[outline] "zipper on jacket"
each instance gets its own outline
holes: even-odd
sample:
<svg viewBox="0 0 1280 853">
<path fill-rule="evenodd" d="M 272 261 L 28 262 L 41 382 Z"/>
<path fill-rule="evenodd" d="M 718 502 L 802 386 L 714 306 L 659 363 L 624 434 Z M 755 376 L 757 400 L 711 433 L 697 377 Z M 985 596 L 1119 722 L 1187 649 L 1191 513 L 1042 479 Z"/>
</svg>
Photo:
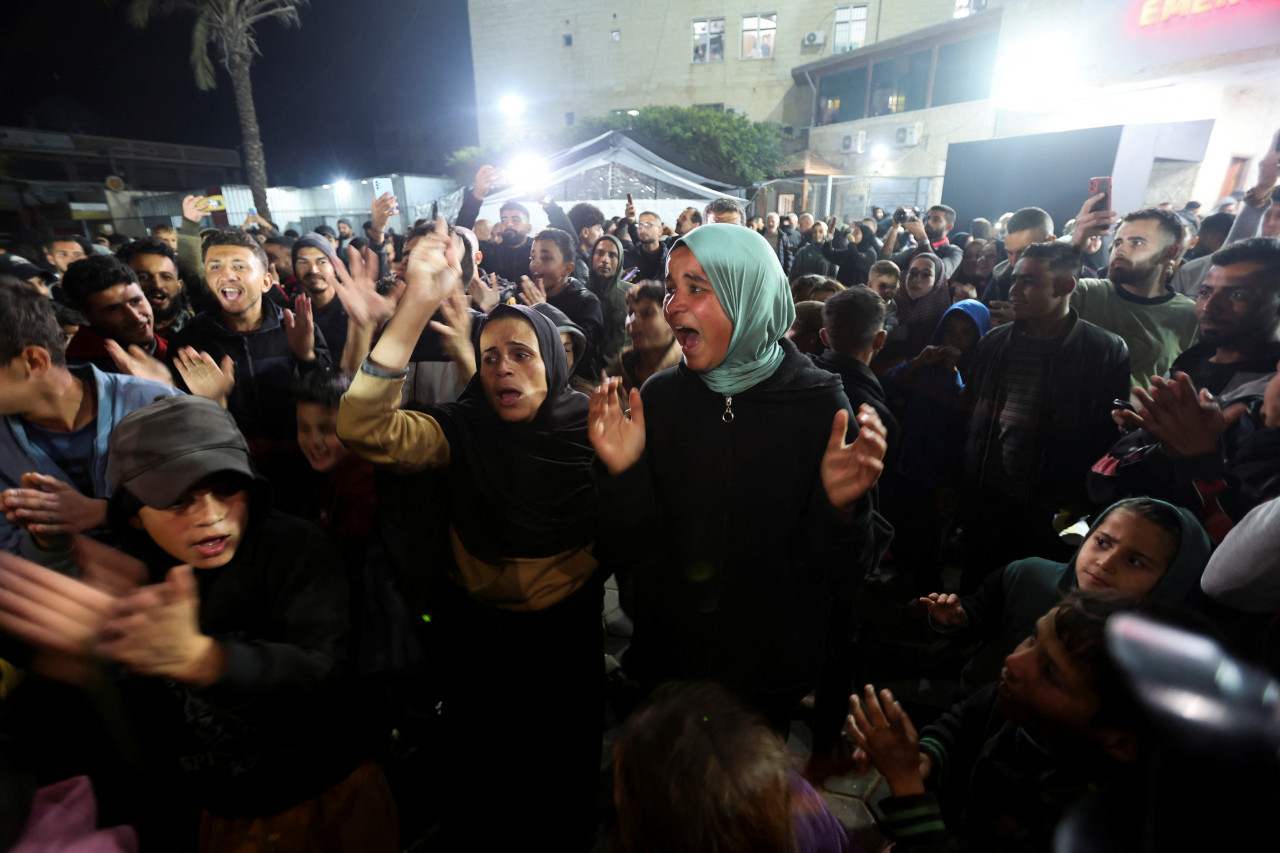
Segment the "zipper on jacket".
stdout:
<svg viewBox="0 0 1280 853">
<path fill-rule="evenodd" d="M 734 414 L 732 410 L 732 396 L 725 396 L 725 410 L 722 416 L 722 421 L 727 424 L 733 422 L 734 418 Z"/>
</svg>

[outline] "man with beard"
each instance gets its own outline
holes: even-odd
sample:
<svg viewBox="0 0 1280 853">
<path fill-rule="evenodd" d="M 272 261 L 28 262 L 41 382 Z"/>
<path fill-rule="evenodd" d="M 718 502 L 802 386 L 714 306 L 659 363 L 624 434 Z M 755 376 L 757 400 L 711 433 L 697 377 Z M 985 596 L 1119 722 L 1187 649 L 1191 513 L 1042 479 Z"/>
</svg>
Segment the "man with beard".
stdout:
<svg viewBox="0 0 1280 853">
<path fill-rule="evenodd" d="M 482 242 L 479 247 L 484 256 L 486 270 L 496 274 L 504 280 L 517 283 L 530 274 L 530 254 L 533 242 L 528 238 L 532 228 L 528 208 L 514 201 L 506 201 L 499 210 L 500 222 L 494 235 L 501 233 L 501 239 Z M 478 170 L 471 191 L 463 194 L 463 203 L 454 223 L 458 226 L 470 229 L 475 223 L 483 201 L 500 175 L 500 171 L 491 165 L 484 165 Z M 562 210 L 548 199 L 544 199 L 543 206 L 551 227 L 573 233 L 574 227 Z M 572 263 L 576 254 L 570 252 L 568 260 Z"/>
<path fill-rule="evenodd" d="M 626 251 L 623 265 L 626 269 L 639 268 L 635 280 L 665 279 L 665 248 L 662 237 L 662 221 L 659 215 L 651 211 L 640 212 L 636 225 L 638 234 L 638 241 Z"/>
<path fill-rule="evenodd" d="M 623 269 L 621 261 L 623 253 L 621 242 L 611 235 L 603 235 L 595 243 L 592 250 L 586 288 L 598 298 L 602 313 L 603 329 L 595 361 L 596 366 L 601 369 L 612 364 L 627 342 L 625 325 L 628 308 L 626 298 L 629 283 L 621 281 Z"/>
<path fill-rule="evenodd" d="M 1187 372 L 1196 388 L 1207 390 L 1215 396 L 1244 394 L 1243 385 L 1266 380 L 1275 374 L 1280 355 L 1280 239 L 1260 237 L 1241 241 L 1216 252 L 1195 303 L 1200 342 L 1178 355 L 1170 372 Z"/>
<path fill-rule="evenodd" d="M 292 265 L 299 283 L 311 299 L 313 319 L 316 327 L 322 332 L 334 363 L 341 363 L 348 331 L 348 315 L 340 300 L 336 298 L 336 289 L 339 285 L 335 274 L 336 256 L 329 241 L 320 234 L 308 232 L 295 241 L 292 251 Z"/>
<path fill-rule="evenodd" d="M 1146 388 L 1152 376 L 1164 376 L 1176 357 L 1194 342 L 1197 330 L 1196 303 L 1169 288 L 1166 283 L 1170 266 L 1178 253 L 1183 235 L 1182 219 L 1175 213 L 1154 207 L 1129 213 L 1122 219 L 1113 243 L 1107 279 L 1081 279 L 1072 295 L 1071 304 L 1084 319 L 1121 337 L 1129 347 L 1132 385 Z"/>
<path fill-rule="evenodd" d="M 895 219 L 885 236 L 883 245 L 879 253 L 879 259 L 893 260 L 901 269 L 909 269 L 912 259 L 919 253 L 930 252 L 942 259 L 948 278 L 955 273 L 963 259 L 963 251 L 949 242 L 948 235 L 956 221 L 956 211 L 949 206 L 939 204 L 929 208 L 923 222 L 914 216 L 901 224 Z M 903 230 L 915 237 L 916 246 L 896 251 L 899 236 Z"/>
<path fill-rule="evenodd" d="M 702 224 L 702 216 L 698 210 L 694 207 L 687 207 L 680 214 L 678 218 L 674 229 L 677 237 L 683 236 L 697 227 Z"/>
<path fill-rule="evenodd" d="M 780 222 L 779 215 L 775 212 L 769 212 L 765 217 L 763 230 L 759 232 L 766 239 L 777 255 L 783 270 L 789 274 L 794 254 L 791 242 L 780 228 Z M 642 279 L 649 276 L 640 275 Z M 663 278 L 660 274 L 654 277 Z"/>
<path fill-rule="evenodd" d="M 176 250 L 155 237 L 148 237 L 123 247 L 117 257 L 128 265 L 135 273 L 144 294 L 151 305 L 156 332 L 172 336 L 180 331 L 192 315 L 187 294 L 178 270 Z"/>
<path fill-rule="evenodd" d="M 289 237 L 272 235 L 263 242 L 263 248 L 275 270 L 277 283 L 285 293 L 291 296 L 295 295 L 298 285 L 294 270 L 292 258 L 295 239 Z"/>
<path fill-rule="evenodd" d="M 108 340 L 115 341 L 123 350 L 136 345 L 148 355 L 163 360 L 167 352 L 167 341 L 155 334 L 152 306 L 139 284 L 138 277 L 130 267 L 114 255 L 96 255 L 70 264 L 63 279 L 62 289 L 71 307 L 80 312 L 89 324 L 82 326 L 67 346 L 66 357 L 70 364 L 92 364 L 104 372 L 121 372 L 105 346 Z"/>
</svg>

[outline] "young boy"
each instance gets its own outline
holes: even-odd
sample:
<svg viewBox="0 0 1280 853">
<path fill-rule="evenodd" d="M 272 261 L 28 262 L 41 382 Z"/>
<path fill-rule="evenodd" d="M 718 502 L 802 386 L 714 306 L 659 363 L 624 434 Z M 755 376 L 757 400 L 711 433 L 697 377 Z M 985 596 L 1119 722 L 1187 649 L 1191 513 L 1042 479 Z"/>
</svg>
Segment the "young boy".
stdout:
<svg viewBox="0 0 1280 853">
<path fill-rule="evenodd" d="M 913 845 L 942 845 L 954 836 L 963 839 L 971 850 L 1051 850 L 1054 829 L 1068 807 L 1083 794 L 1122 779 L 1137 763 L 1148 735 L 1146 724 L 1106 646 L 1106 624 L 1114 614 L 1144 609 L 1137 600 L 1120 592 L 1074 592 L 1037 621 L 1035 631 L 1006 660 L 1001 679 L 955 707 L 917 735 L 909 718 L 888 690 L 877 692 L 869 684 L 862 695 L 850 696 L 849 731 L 862 754 L 854 758 L 874 764 L 888 784 L 892 796 L 881 802 L 882 828 Z"/>
<path fill-rule="evenodd" d="M 112 594 L 13 557 L 0 560 L 2 586 L 29 599 L 21 609 L 0 606 L 0 626 L 33 645 L 58 648 L 88 663 L 101 654 L 132 676 L 118 683 L 124 726 L 139 745 L 144 789 L 132 792 L 132 822 L 146 829 L 175 833 L 156 846 L 180 850 L 178 839 L 194 832 L 197 808 L 201 849 L 219 850 L 275 835 L 276 850 L 396 850 L 398 818 L 380 767 L 367 761 L 366 733 L 352 724 L 360 697 L 342 686 L 339 674 L 349 635 L 349 580 L 327 541 L 311 524 L 270 510 L 268 485 L 251 465 L 247 445 L 228 412 L 204 397 L 170 397 L 125 416 L 111 437 L 110 470 L 118 486 L 107 513 L 127 552 L 142 562 L 150 585 Z M 102 569 L 78 551 L 71 572 L 87 579 L 103 575 Z M 81 602 L 79 633 L 67 638 L 63 614 L 72 612 L 71 602 Z M 72 554 L 49 559 L 68 567 Z M 33 746 L 33 764 L 43 760 Z"/>
</svg>

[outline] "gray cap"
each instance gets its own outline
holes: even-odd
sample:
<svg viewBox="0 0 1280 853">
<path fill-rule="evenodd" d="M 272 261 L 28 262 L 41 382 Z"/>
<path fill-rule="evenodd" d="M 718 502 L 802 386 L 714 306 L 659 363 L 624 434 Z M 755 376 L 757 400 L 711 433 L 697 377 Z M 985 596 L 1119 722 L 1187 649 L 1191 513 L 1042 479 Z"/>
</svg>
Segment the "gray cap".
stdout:
<svg viewBox="0 0 1280 853">
<path fill-rule="evenodd" d="M 126 490 L 149 507 L 163 509 L 171 506 L 200 481 L 214 474 L 225 472 L 241 475 L 250 480 L 259 479 L 251 464 L 248 446 L 230 413 L 212 400 L 198 396 L 177 395 L 166 397 L 131 412 L 118 422 L 110 436 L 109 457 L 109 475 L 118 487 Z"/>
</svg>

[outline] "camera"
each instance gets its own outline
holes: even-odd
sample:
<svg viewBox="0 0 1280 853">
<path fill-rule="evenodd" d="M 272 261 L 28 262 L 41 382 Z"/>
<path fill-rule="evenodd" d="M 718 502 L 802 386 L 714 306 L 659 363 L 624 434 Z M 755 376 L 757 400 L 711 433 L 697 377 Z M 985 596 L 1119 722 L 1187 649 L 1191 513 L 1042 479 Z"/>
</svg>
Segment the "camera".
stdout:
<svg viewBox="0 0 1280 853">
<path fill-rule="evenodd" d="M 894 211 L 893 218 L 893 222 L 900 224 L 907 222 L 917 220 L 917 212 L 912 208 L 900 208 Z"/>
</svg>

